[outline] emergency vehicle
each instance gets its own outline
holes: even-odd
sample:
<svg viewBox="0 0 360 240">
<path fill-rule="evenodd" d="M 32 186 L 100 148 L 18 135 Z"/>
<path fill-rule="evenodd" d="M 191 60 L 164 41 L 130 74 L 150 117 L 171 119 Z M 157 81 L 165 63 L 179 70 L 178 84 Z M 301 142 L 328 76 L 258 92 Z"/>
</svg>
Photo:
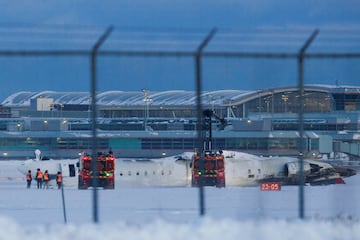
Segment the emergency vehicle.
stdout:
<svg viewBox="0 0 360 240">
<path fill-rule="evenodd" d="M 193 161 L 192 182 L 192 186 L 200 186 L 200 177 L 202 177 L 202 186 L 208 186 L 225 187 L 225 174 L 224 161 L 224 157 L 221 152 L 222 151 L 217 152 L 211 151 L 205 151 L 202 158 L 203 164 L 203 170 L 201 170 L 200 162 L 200 158 L 198 154 L 194 155 Z"/>
<path fill-rule="evenodd" d="M 94 187 L 94 178 L 96 178 L 96 187 L 102 187 L 105 189 L 114 189 L 115 184 L 115 157 L 110 153 L 104 153 L 100 152 L 97 153 L 96 166 L 96 171 L 97 172 L 93 173 L 92 168 L 92 156 L 85 153 L 81 156 L 80 161 L 79 171 L 78 178 L 78 189 L 86 189 L 89 187 Z"/>
<path fill-rule="evenodd" d="M 224 157 L 221 150 L 219 151 L 214 151 L 212 148 L 212 117 L 214 116 L 221 121 L 224 120 L 215 115 L 215 113 L 211 110 L 205 110 L 203 113 L 203 129 L 204 135 L 203 142 L 204 146 L 202 154 L 195 152 L 192 162 L 192 186 L 198 187 L 201 183 L 203 187 L 204 186 L 208 186 L 225 187 L 225 170 Z M 200 182 L 202 179 L 202 183 Z"/>
</svg>

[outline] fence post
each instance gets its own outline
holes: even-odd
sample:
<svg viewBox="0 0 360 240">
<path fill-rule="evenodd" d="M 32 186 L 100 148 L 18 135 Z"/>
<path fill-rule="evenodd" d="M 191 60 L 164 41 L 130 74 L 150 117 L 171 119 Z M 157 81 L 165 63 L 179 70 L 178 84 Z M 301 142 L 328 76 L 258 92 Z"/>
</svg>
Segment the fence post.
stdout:
<svg viewBox="0 0 360 240">
<path fill-rule="evenodd" d="M 97 140 L 96 121 L 97 117 L 96 96 L 96 85 L 97 87 L 96 80 L 96 59 L 98 51 L 101 46 L 107 38 L 114 28 L 111 25 L 100 37 L 94 45 L 91 52 L 91 105 L 92 127 L 92 171 L 93 179 L 92 177 L 93 193 L 93 219 L 94 223 L 98 223 L 98 207 L 97 184 L 97 167 L 96 163 L 97 157 Z"/>
<path fill-rule="evenodd" d="M 202 90 L 201 81 L 202 83 L 201 68 L 201 57 L 203 50 L 212 38 L 216 32 L 216 28 L 213 28 L 207 36 L 201 43 L 198 48 L 195 55 L 196 73 L 196 96 L 197 118 L 197 138 L 198 154 L 200 158 L 199 163 L 199 168 L 202 173 L 204 171 L 203 152 L 204 147 L 203 146 L 203 141 L 204 139 L 202 125 L 202 104 L 201 100 Z M 199 200 L 200 216 L 205 215 L 204 198 L 203 177 L 202 174 L 199 177 Z"/>
<path fill-rule="evenodd" d="M 304 99 L 303 100 L 304 95 L 303 64 L 305 52 L 317 35 L 319 31 L 316 29 L 307 40 L 300 50 L 297 58 L 298 60 L 298 78 L 299 100 L 299 105 L 300 105 L 298 117 L 299 127 L 299 157 L 300 174 L 299 179 L 299 218 L 302 219 L 304 218 L 304 186 L 305 182 L 304 169 L 303 163 L 304 163 L 303 157 L 305 147 L 304 146 L 303 136 L 304 134 L 304 105 L 303 107 Z"/>
</svg>

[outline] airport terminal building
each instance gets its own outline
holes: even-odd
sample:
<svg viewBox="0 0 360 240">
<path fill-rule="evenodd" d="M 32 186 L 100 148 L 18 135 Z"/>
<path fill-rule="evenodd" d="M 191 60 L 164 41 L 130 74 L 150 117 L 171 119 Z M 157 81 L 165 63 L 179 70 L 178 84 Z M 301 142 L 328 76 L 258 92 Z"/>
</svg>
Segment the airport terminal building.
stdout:
<svg viewBox="0 0 360 240">
<path fill-rule="evenodd" d="M 193 151 L 197 144 L 196 96 L 194 91 L 169 91 L 155 92 L 144 90 L 137 92 L 109 91 L 97 94 L 97 121 L 98 149 L 104 151 L 111 149 L 117 157 L 158 157 L 175 154 L 185 151 Z M 80 151 L 91 151 L 91 109 L 89 92 L 64 92 L 44 91 L 42 92 L 18 92 L 8 96 L 0 105 L 0 155 L 1 159 L 32 158 L 34 149 L 40 149 L 44 155 L 53 158 L 75 158 Z M 222 121 L 213 120 L 213 128 L 214 148 L 241 151 L 264 155 L 298 155 L 299 133 L 298 114 L 300 110 L 298 88 L 289 86 L 256 91 L 238 90 L 223 90 L 203 92 L 202 97 L 203 109 L 212 109 Z M 334 152 L 345 152 L 355 157 L 360 155 L 360 86 L 305 85 L 304 91 L 304 140 L 307 155 L 316 156 L 320 155 L 329 156 Z"/>
</svg>

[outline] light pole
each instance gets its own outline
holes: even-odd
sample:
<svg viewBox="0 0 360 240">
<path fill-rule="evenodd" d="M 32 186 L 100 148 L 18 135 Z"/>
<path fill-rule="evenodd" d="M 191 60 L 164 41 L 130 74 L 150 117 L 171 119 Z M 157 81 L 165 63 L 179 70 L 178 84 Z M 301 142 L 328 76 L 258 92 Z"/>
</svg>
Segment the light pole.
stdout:
<svg viewBox="0 0 360 240">
<path fill-rule="evenodd" d="M 91 96 L 89 96 L 88 99 L 88 111 L 87 109 L 88 113 L 88 120 L 90 124 L 91 116 Z"/>
<path fill-rule="evenodd" d="M 284 102 L 284 106 L 285 110 L 284 112 L 287 112 L 287 102 L 289 98 L 290 97 L 286 94 L 283 94 L 282 97 L 281 97 Z"/>
<path fill-rule="evenodd" d="M 269 113 L 270 104 L 270 100 L 268 96 L 265 100 L 266 106 L 266 112 Z"/>
<path fill-rule="evenodd" d="M 43 122 L 44 126 L 44 130 L 47 131 L 48 129 L 48 120 L 44 120 Z"/>
<path fill-rule="evenodd" d="M 22 123 L 17 123 L 16 125 L 18 133 L 19 131 L 20 133 L 21 124 Z"/>
<path fill-rule="evenodd" d="M 60 116 L 61 118 L 63 114 L 62 114 L 64 106 L 64 104 L 60 103 L 58 104 L 60 108 Z"/>
<path fill-rule="evenodd" d="M 149 97 L 148 96 L 149 90 L 145 89 L 142 89 L 142 91 L 144 95 L 144 100 L 143 100 L 145 104 L 144 115 L 144 128 L 146 131 L 147 127 L 147 120 L 149 116 L 149 104 L 151 103 L 152 99 Z"/>
</svg>

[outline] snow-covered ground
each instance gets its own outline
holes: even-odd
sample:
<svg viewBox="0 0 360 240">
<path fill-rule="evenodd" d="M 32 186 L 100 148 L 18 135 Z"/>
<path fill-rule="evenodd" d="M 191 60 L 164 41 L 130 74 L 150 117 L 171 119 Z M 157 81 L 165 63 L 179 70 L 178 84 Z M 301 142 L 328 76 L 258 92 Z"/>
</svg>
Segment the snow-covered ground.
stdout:
<svg viewBox="0 0 360 240">
<path fill-rule="evenodd" d="M 112 190 L 98 190 L 99 224 L 93 224 L 92 198 L 93 190 L 79 190 L 75 188 L 65 188 L 64 193 L 67 225 L 64 216 L 61 191 L 54 188 L 43 190 L 36 189 L 34 182 L 31 189 L 25 189 L 25 179 L 14 169 L 18 162 L 0 162 L 0 240 L 5 239 L 55 239 L 160 239 L 259 239 L 357 239 L 360 235 L 360 209 L 357 205 L 360 199 L 360 175 L 346 179 L 347 185 L 305 186 L 305 220 L 299 221 L 298 216 L 298 186 L 285 186 L 278 192 L 265 192 L 256 187 L 242 188 L 237 187 L 221 189 L 209 187 L 205 188 L 205 217 L 199 217 L 198 200 L 199 193 L 198 189 L 189 187 L 183 188 L 125 187 Z"/>
</svg>

